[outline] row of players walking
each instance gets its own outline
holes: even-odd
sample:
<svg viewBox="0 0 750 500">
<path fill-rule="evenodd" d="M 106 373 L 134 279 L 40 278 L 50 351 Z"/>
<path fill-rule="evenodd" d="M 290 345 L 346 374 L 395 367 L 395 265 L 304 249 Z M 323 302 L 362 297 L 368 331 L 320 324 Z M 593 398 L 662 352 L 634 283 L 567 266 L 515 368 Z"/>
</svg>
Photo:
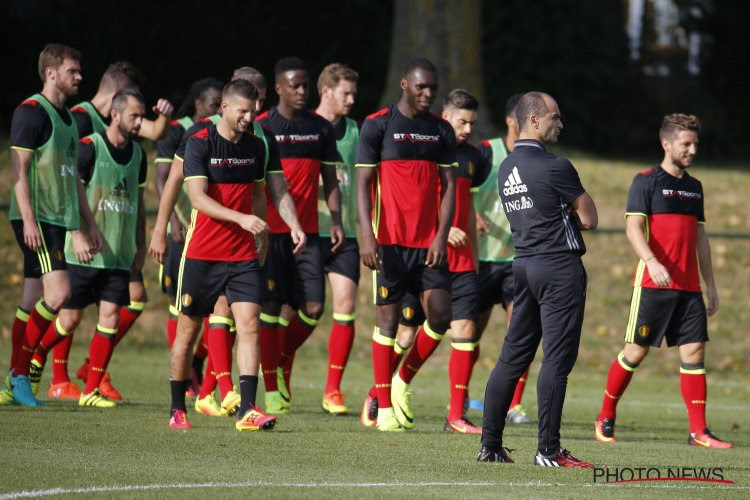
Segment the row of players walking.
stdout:
<svg viewBox="0 0 750 500">
<path fill-rule="evenodd" d="M 313 332 L 323 313 L 326 275 L 332 288 L 333 313 L 323 410 L 335 415 L 349 412 L 340 386 L 354 339 L 355 308 L 361 263 L 373 270 L 376 317 L 372 339 L 373 385 L 362 404 L 361 423 L 384 432 L 401 432 L 414 427 L 410 383 L 450 329 L 450 401 L 445 431 L 483 435 L 479 461 L 512 462 L 501 440 L 505 422 L 531 423 L 520 404 L 528 371 L 541 340 L 545 354 L 538 380 L 539 447 L 534 460 L 540 466 L 592 467 L 560 447 L 560 425 L 568 375 L 575 363 L 582 326 L 587 277 L 580 258 L 586 250 L 580 231 L 597 228 L 597 210 L 571 162 L 546 150 L 563 129 L 559 106 L 549 94 L 530 92 L 511 96 L 504 111 L 508 135 L 473 145 L 468 141 L 480 104 L 467 90 L 455 89 L 447 94 L 441 116 L 430 114 L 438 86 L 437 68 L 427 59 L 411 59 L 403 72 L 400 101 L 369 116 L 361 125 L 348 117 L 356 98 L 358 75 L 352 68 L 334 62 L 318 78 L 319 107 L 307 110 L 310 81 L 304 62 L 294 56 L 278 60 L 273 77 L 279 104 L 263 112 L 268 87 L 262 74 L 249 66 L 236 69 L 226 86 L 211 77 L 196 82 L 172 121 L 172 105 L 162 99 L 152 108 L 158 118 L 147 120 L 141 75 L 131 63 L 115 63 L 103 74 L 97 95 L 67 111 L 63 104 L 77 93 L 81 78 L 80 53 L 68 47 L 51 43 L 40 53 L 39 70 L 44 90 L 21 103 L 13 115 L 11 145 L 14 179 L 9 217 L 24 256 L 24 292 L 13 326 L 12 356 L 0 403 L 40 406 L 37 393 L 49 352 L 54 360 L 49 397 L 77 399 L 81 406 L 112 408 L 121 397 L 106 371 L 114 349 L 144 309 L 147 300 L 142 273 L 147 250 L 143 196 L 147 170 L 146 155 L 135 138 L 157 140 L 159 210 L 148 251 L 161 265 L 162 288 L 173 300 L 166 329 L 171 351 L 171 428 L 188 429 L 186 395 L 195 398 L 196 412 L 211 416 L 234 415 L 237 430 L 267 430 L 292 409 L 291 376 L 297 350 Z M 732 447 L 709 432 L 705 422 L 705 368 L 706 316 L 719 309 L 704 224 L 701 184 L 686 172 L 697 151 L 699 123 L 696 117 L 673 113 L 664 118 L 659 134 L 664 153 L 662 164 L 637 174 L 629 193 L 626 233 L 639 259 L 624 352 L 613 362 L 595 435 L 601 442 L 614 442 L 615 405 L 650 346 L 678 345 L 682 361 L 681 385 L 690 421 L 690 444 L 708 447 Z M 495 303 L 504 306 L 509 325 L 501 355 L 487 385 L 483 428 L 466 418 L 468 389 L 481 338 Z M 99 305 L 98 324 L 85 361 L 76 374 L 86 382 L 83 392 L 68 377 L 67 363 L 73 333 L 91 303 Z M 232 350 L 236 343 L 239 391 L 232 381 Z M 260 369 L 265 388 L 264 410 L 256 400 Z M 698 266 L 706 283 L 708 307 L 703 304 Z"/>
</svg>

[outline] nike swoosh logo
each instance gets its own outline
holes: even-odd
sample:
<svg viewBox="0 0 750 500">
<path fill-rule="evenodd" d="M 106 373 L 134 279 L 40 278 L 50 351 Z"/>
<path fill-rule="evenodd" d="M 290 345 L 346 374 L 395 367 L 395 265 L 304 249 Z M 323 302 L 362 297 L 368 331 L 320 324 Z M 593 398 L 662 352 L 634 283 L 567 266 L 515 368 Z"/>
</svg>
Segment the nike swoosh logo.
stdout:
<svg viewBox="0 0 750 500">
<path fill-rule="evenodd" d="M 400 405 L 399 404 L 399 408 L 404 417 L 409 423 L 413 423 L 413 418 L 409 417 Z"/>
<path fill-rule="evenodd" d="M 695 438 L 693 438 L 694 442 L 695 442 L 700 445 L 706 447 L 710 447 L 710 442 L 704 442 L 699 440 Z"/>
</svg>

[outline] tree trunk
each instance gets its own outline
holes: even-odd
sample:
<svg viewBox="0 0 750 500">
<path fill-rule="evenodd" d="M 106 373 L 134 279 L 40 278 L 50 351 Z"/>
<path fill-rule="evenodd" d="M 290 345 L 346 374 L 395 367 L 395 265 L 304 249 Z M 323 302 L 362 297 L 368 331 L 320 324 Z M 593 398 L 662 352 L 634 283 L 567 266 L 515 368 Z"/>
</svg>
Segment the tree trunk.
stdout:
<svg viewBox="0 0 750 500">
<path fill-rule="evenodd" d="M 451 89 L 464 88 L 480 100 L 480 114 L 473 138 L 484 138 L 494 131 L 486 105 L 481 58 L 481 0 L 394 0 L 394 19 L 390 58 L 385 91 L 381 103 L 386 106 L 398 101 L 402 95 L 399 85 L 407 61 L 413 57 L 421 56 L 430 59 L 438 69 L 439 84 L 438 95 L 432 110 L 437 113 L 441 112 L 443 99 Z"/>
</svg>

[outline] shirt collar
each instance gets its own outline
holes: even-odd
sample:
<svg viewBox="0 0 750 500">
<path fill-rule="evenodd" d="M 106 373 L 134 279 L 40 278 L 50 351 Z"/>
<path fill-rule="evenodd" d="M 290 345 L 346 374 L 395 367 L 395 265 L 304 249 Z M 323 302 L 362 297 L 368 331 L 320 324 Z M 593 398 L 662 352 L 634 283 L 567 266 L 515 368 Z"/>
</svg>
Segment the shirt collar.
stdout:
<svg viewBox="0 0 750 500">
<path fill-rule="evenodd" d="M 514 149 L 522 146 L 526 146 L 535 147 L 540 149 L 546 152 L 546 149 L 542 143 L 536 140 L 532 139 L 524 139 L 522 140 L 517 140 L 514 145 Z"/>
</svg>

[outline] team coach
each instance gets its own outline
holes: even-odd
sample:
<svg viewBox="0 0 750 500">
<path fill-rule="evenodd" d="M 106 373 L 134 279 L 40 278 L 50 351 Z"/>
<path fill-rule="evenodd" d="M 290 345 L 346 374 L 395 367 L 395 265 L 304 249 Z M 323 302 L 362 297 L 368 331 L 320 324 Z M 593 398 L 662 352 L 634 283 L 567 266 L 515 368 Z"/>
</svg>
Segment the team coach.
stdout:
<svg viewBox="0 0 750 500">
<path fill-rule="evenodd" d="M 563 125 L 557 103 L 551 96 L 538 92 L 523 94 L 515 110 L 521 133 L 513 151 L 500 165 L 498 180 L 501 201 L 510 223 L 516 255 L 513 265 L 515 284 L 514 311 L 499 359 L 490 376 L 486 389 L 482 444 L 477 460 L 483 462 L 512 462 L 503 445 L 502 437 L 507 412 L 518 380 L 533 359 L 541 339 L 544 356 L 537 384 L 539 433 L 538 450 L 533 462 L 538 466 L 588 468 L 594 465 L 577 459 L 560 446 L 560 424 L 568 377 L 577 357 L 585 305 L 587 278 L 581 258 L 586 249 L 580 231 L 594 229 L 599 223 L 595 204 L 582 186 L 577 172 L 569 160 L 546 151 L 545 144 L 555 143 Z"/>
</svg>

